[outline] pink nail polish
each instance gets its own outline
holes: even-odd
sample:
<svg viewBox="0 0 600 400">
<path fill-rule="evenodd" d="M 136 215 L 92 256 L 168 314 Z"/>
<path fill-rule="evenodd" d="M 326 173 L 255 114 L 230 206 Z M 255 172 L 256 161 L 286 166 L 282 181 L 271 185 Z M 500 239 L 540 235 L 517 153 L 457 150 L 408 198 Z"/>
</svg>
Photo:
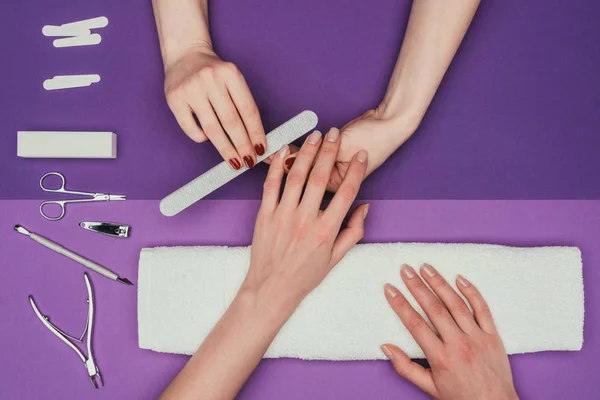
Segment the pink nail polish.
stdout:
<svg viewBox="0 0 600 400">
<path fill-rule="evenodd" d="M 384 290 L 387 295 L 392 299 L 398 296 L 399 294 L 399 292 L 397 288 L 396 288 L 392 285 L 388 283 L 387 282 L 384 286 Z"/>
<path fill-rule="evenodd" d="M 421 268 L 427 276 L 431 278 L 435 276 L 436 275 L 436 271 L 431 265 L 427 264 L 423 264 Z"/>
<path fill-rule="evenodd" d="M 457 277 L 457 281 L 461 286 L 466 288 L 466 287 L 470 286 L 471 283 L 465 278 L 462 275 L 458 275 Z"/>
<path fill-rule="evenodd" d="M 393 354 L 389 348 L 385 345 L 380 346 L 380 347 L 382 351 L 389 360 L 393 359 Z"/>
<path fill-rule="evenodd" d="M 410 279 L 414 278 L 415 274 L 415 273 L 414 269 L 410 266 L 406 264 L 403 264 L 401 269 L 401 273 L 403 274 L 406 279 Z"/>
<path fill-rule="evenodd" d="M 318 131 L 314 131 L 308 138 L 308 143 L 312 145 L 316 145 L 319 141 L 321 137 L 321 133 Z"/>
</svg>

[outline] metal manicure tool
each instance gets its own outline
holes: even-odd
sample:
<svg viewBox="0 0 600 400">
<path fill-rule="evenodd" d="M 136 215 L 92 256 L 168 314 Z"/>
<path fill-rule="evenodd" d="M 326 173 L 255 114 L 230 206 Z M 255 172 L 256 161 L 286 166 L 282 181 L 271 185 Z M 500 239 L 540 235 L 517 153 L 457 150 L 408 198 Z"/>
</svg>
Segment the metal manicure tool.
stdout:
<svg viewBox="0 0 600 400">
<path fill-rule="evenodd" d="M 58 172 L 49 172 L 42 176 L 40 180 L 40 186 L 44 191 L 48 192 L 63 193 L 67 194 L 92 197 L 91 198 L 81 199 L 50 200 L 42 202 L 40 206 L 40 212 L 42 216 L 48 220 L 54 221 L 59 220 L 65 215 L 65 205 L 68 203 L 89 202 L 100 201 L 126 200 L 126 195 L 114 195 L 102 193 L 97 193 L 77 191 L 70 191 L 65 188 L 66 182 L 64 175 Z M 61 180 L 61 185 L 55 189 L 44 186 L 44 180 L 49 176 L 58 176 Z M 52 217 L 48 215 L 44 212 L 44 207 L 50 204 L 54 204 L 59 206 L 61 210 L 60 216 Z"/>
<path fill-rule="evenodd" d="M 79 226 L 84 229 L 99 233 L 113 237 L 127 238 L 129 235 L 130 226 L 122 224 L 109 223 L 101 222 L 80 222 Z"/>
<path fill-rule="evenodd" d="M 97 365 L 94 363 L 92 348 L 92 335 L 94 312 L 94 299 L 91 284 L 86 272 L 84 276 L 88 294 L 87 300 L 88 306 L 88 310 L 86 326 L 80 337 L 76 338 L 67 334 L 50 322 L 49 316 L 44 316 L 40 311 L 32 296 L 29 296 L 29 300 L 35 314 L 44 325 L 48 329 L 75 352 L 84 364 L 87 370 L 88 376 L 93 386 L 98 389 L 97 379 L 103 387 L 104 384 Z M 87 358 L 78 347 L 70 340 L 81 343 L 87 332 Z"/>
</svg>

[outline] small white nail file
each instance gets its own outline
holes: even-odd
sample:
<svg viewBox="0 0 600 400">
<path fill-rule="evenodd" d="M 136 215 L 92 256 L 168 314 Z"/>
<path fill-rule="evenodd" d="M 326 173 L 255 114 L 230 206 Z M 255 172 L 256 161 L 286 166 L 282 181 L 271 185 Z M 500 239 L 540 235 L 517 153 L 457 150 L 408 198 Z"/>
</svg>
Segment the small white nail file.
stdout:
<svg viewBox="0 0 600 400">
<path fill-rule="evenodd" d="M 54 90 L 71 88 L 82 87 L 90 86 L 92 83 L 96 83 L 100 81 L 100 76 L 96 74 L 90 74 L 88 75 L 74 75 L 56 76 L 52 79 L 48 79 L 43 82 L 43 86 L 45 90 Z"/>
<path fill-rule="evenodd" d="M 51 37 L 62 37 L 83 36 L 90 35 L 91 31 L 85 28 L 71 27 L 59 26 L 51 25 L 47 25 L 42 28 L 42 32 L 44 36 Z"/>
<path fill-rule="evenodd" d="M 101 35 L 97 34 L 92 34 L 90 35 L 80 36 L 68 37 L 57 39 L 56 38 L 53 42 L 54 47 L 58 48 L 69 47 L 81 46 L 96 45 L 101 42 Z"/>
<path fill-rule="evenodd" d="M 243 173 L 249 169 L 244 166 L 239 170 L 235 170 L 226 162 L 224 161 L 217 165 L 161 200 L 160 205 L 160 210 L 163 215 L 168 216 L 173 216 L 177 214 L 212 192 Z M 266 136 L 267 148 L 265 154 L 257 158 L 257 163 L 267 158 L 276 152 L 282 147 L 292 142 L 316 127 L 318 120 L 317 115 L 313 112 L 308 110 L 302 112 L 270 132 Z"/>
<path fill-rule="evenodd" d="M 107 26 L 109 21 L 105 16 L 101 16 L 103 17 L 99 17 L 83 20 L 77 21 L 69 23 L 63 24 L 62 27 L 75 28 L 80 28 L 93 29 L 102 28 Z"/>
</svg>

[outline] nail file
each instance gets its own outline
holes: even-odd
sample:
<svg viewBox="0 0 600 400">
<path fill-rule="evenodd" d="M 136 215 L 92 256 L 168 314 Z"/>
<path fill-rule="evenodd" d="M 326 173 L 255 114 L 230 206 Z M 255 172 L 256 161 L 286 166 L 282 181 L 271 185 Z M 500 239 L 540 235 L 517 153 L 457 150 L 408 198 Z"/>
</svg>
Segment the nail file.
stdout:
<svg viewBox="0 0 600 400">
<path fill-rule="evenodd" d="M 163 215 L 168 216 L 173 216 L 190 206 L 207 195 L 243 173 L 249 169 L 244 166 L 239 170 L 235 170 L 226 162 L 224 161 L 219 164 L 161 200 L 160 205 L 160 210 Z M 316 127 L 318 120 L 317 116 L 314 112 L 306 110 L 302 112 L 275 129 L 266 135 L 267 149 L 265 154 L 257 158 L 257 163 L 267 158 L 276 152 L 282 147 L 292 142 Z"/>
<path fill-rule="evenodd" d="M 92 83 L 96 83 L 100 81 L 100 76 L 96 74 L 89 74 L 87 75 L 72 75 L 56 76 L 51 79 L 48 79 L 43 82 L 44 89 L 49 90 L 53 90 L 70 88 L 83 87 L 90 86 Z"/>
<path fill-rule="evenodd" d="M 108 24 L 108 19 L 103 16 L 84 20 L 77 21 L 61 25 L 62 27 L 73 28 L 79 28 L 94 29 L 106 27 Z"/>
<path fill-rule="evenodd" d="M 69 47 L 82 46 L 95 45 L 101 43 L 101 36 L 98 34 L 90 34 L 92 35 L 78 36 L 61 38 L 53 40 L 53 46 L 57 48 Z"/>
<path fill-rule="evenodd" d="M 85 28 L 71 27 L 59 26 L 51 25 L 47 25 L 42 28 L 42 32 L 44 36 L 51 37 L 60 37 L 83 36 L 90 35 L 91 31 Z"/>
</svg>

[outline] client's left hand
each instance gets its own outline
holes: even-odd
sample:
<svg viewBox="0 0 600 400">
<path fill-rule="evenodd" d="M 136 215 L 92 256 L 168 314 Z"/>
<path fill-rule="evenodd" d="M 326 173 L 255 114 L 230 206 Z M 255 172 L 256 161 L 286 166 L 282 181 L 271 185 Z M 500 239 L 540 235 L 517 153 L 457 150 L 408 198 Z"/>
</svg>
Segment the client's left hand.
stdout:
<svg viewBox="0 0 600 400">
<path fill-rule="evenodd" d="M 322 142 L 320 133 L 316 131 L 309 136 L 298 153 L 296 161 L 291 169 L 280 201 L 280 191 L 284 170 L 283 161 L 288 153 L 287 149 L 281 150 L 273 159 L 265 182 L 262 203 L 257 217 L 251 251 L 251 265 L 240 292 L 249 291 L 258 294 L 257 299 L 264 299 L 271 307 L 280 306 L 285 308 L 284 313 L 292 312 L 304 297 L 321 282 L 332 268 L 363 236 L 364 220 L 368 210 L 368 205 L 359 206 L 349 218 L 346 228 L 340 231 L 341 225 L 357 194 L 367 168 L 367 153 L 359 148 L 351 157 L 345 177 L 341 182 L 337 193 L 324 211 L 320 211 L 320 206 L 340 148 L 340 137 L 338 129 L 332 128 Z"/>
</svg>

